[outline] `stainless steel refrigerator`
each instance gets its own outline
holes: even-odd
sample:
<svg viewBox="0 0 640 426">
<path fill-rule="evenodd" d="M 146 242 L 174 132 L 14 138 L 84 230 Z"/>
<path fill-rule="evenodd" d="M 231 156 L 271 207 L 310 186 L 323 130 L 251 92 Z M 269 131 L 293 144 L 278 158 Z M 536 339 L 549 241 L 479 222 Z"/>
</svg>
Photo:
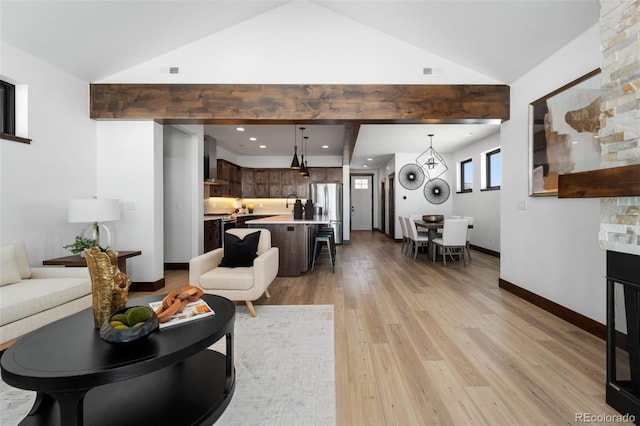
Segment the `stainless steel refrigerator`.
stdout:
<svg viewBox="0 0 640 426">
<path fill-rule="evenodd" d="M 334 227 L 335 238 L 336 244 L 342 244 L 343 240 L 343 185 L 340 183 L 310 183 L 310 188 L 309 195 L 317 212 L 319 207 L 322 209 L 322 215 L 328 217 L 330 221 L 329 226 Z"/>
</svg>

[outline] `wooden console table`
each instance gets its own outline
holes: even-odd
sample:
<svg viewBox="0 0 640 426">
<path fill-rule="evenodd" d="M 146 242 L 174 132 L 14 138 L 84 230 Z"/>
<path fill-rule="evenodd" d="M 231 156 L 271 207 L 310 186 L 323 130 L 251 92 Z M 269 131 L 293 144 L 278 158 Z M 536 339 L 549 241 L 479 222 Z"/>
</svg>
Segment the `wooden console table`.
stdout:
<svg viewBox="0 0 640 426">
<path fill-rule="evenodd" d="M 69 267 L 86 267 L 86 259 L 78 255 L 71 255 L 63 257 L 45 260 L 43 261 L 43 265 L 48 265 L 46 266 L 55 265 Z M 126 274 L 126 259 L 137 256 L 141 255 L 141 251 L 117 251 L 118 255 L 117 261 L 119 270 Z"/>
</svg>

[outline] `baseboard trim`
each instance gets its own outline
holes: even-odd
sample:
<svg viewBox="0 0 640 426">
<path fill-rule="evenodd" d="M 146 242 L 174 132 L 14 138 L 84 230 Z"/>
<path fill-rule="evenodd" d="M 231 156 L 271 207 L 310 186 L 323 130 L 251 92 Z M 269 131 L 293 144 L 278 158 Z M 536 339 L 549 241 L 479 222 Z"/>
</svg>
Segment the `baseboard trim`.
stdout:
<svg viewBox="0 0 640 426">
<path fill-rule="evenodd" d="M 188 270 L 189 268 L 189 263 L 187 262 L 180 262 L 176 263 L 165 263 L 164 266 L 164 270 Z"/>
<path fill-rule="evenodd" d="M 500 258 L 500 252 L 495 251 L 478 246 L 471 244 L 470 243 L 470 248 L 476 251 L 492 256 L 498 258 Z"/>
<path fill-rule="evenodd" d="M 594 320 L 545 298 L 500 278 L 499 281 L 499 288 L 507 291 L 560 318 L 601 339 L 606 340 L 606 326 Z"/>
<path fill-rule="evenodd" d="M 166 279 L 162 278 L 154 282 L 134 282 L 130 285 L 129 290 L 131 292 L 137 292 L 148 291 L 150 292 L 159 290 L 165 286 L 165 280 Z"/>
</svg>

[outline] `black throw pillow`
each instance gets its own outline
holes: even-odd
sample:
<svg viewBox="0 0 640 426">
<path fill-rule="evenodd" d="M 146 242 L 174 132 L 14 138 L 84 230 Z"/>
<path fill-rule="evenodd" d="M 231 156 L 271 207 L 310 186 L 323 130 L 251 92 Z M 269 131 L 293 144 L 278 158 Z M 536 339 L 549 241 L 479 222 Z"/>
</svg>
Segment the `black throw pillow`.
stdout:
<svg viewBox="0 0 640 426">
<path fill-rule="evenodd" d="M 225 233 L 224 238 L 224 251 L 223 258 L 220 264 L 223 267 L 249 267 L 253 266 L 254 259 L 257 258 L 257 249 L 261 230 L 246 235 L 242 240 L 236 235 L 229 233 Z"/>
</svg>

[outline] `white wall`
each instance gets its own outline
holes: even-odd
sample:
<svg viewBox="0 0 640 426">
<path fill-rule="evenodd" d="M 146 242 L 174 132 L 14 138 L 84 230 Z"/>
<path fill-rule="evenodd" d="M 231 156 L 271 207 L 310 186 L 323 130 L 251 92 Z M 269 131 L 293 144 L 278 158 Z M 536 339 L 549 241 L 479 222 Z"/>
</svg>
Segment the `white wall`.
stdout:
<svg viewBox="0 0 640 426">
<path fill-rule="evenodd" d="M 0 48 L 0 77 L 11 82 L 28 85 L 28 137 L 32 139 L 31 144 L 24 144 L 4 139 L 0 140 L 0 240 L 22 239 L 26 244 L 30 266 L 42 266 L 43 259 L 71 255 L 63 246 L 72 242 L 75 235 L 79 234 L 84 225 L 67 223 L 68 201 L 73 198 L 90 198 L 96 195 L 96 148 L 95 121 L 88 119 L 88 84 L 2 41 Z"/>
<path fill-rule="evenodd" d="M 178 49 L 100 81 L 104 83 L 124 82 L 131 83 L 192 83 L 245 84 L 252 83 L 275 84 L 327 83 L 362 84 L 495 84 L 500 82 L 436 55 L 307 1 L 293 1 Z M 425 65 L 445 70 L 443 76 L 424 76 L 422 70 Z M 179 66 L 180 74 L 168 74 L 169 66 Z"/>
<path fill-rule="evenodd" d="M 500 146 L 500 134 L 496 133 L 456 152 L 453 155 L 453 162 L 449 168 L 454 170 L 453 178 L 451 182 L 452 190 L 453 215 L 468 216 L 474 217 L 474 228 L 470 233 L 471 244 L 500 253 L 500 190 L 481 191 L 481 164 L 484 159 L 482 153 L 491 150 Z M 473 191 L 469 193 L 455 193 L 458 185 L 457 163 L 468 159 L 472 158 L 473 170 Z"/>
<path fill-rule="evenodd" d="M 600 222 L 600 205 L 598 199 L 559 199 L 555 197 L 528 197 L 528 104 L 600 66 L 600 48 L 599 29 L 596 25 L 511 85 L 511 101 L 510 120 L 501 126 L 503 177 L 501 193 L 501 278 L 602 323 L 605 323 L 605 252 L 599 248 L 598 233 Z M 526 210 L 518 210 L 519 203 L 526 203 Z"/>
<path fill-rule="evenodd" d="M 123 214 L 120 220 L 112 223 L 113 237 L 113 246 L 115 250 L 142 250 L 142 255 L 127 260 L 127 273 L 134 282 L 154 282 L 164 277 L 163 160 L 163 131 L 162 126 L 152 121 L 99 121 L 97 125 L 97 177 L 98 197 L 119 199 L 123 207 Z"/>
<path fill-rule="evenodd" d="M 201 217 L 195 218 L 192 211 L 193 199 L 192 185 L 189 172 L 192 168 L 191 159 L 191 135 L 171 126 L 164 126 L 164 133 L 163 137 L 164 149 L 164 259 L 165 263 L 179 263 L 188 262 L 191 257 L 192 240 L 198 235 L 192 235 L 193 221 L 199 218 L 198 223 L 202 222 Z"/>
</svg>

